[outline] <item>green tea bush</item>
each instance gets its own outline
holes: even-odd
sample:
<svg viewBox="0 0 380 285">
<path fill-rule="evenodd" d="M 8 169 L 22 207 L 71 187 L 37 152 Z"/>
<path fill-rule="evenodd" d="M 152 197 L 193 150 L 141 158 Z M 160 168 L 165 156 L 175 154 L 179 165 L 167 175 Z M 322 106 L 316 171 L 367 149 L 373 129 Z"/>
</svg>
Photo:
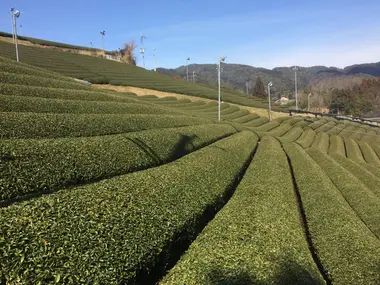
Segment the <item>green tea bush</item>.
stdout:
<svg viewBox="0 0 380 285">
<path fill-rule="evenodd" d="M 360 180 L 343 167 L 331 157 L 315 149 L 311 148 L 306 151 L 313 158 L 330 178 L 342 195 L 359 217 L 371 231 L 373 233 L 380 239 L 380 199 Z M 378 188 L 379 184 L 375 187 Z"/>
<path fill-rule="evenodd" d="M 307 148 L 311 146 L 316 136 L 316 135 L 315 131 L 311 130 L 306 130 L 296 142 L 304 148 L 306 149 Z"/>
<path fill-rule="evenodd" d="M 149 130 L 140 132 L 116 135 L 95 137 L 34 140 L 0 140 L 0 157 L 7 159 L 1 164 L 2 179 L 0 181 L 0 189 L 1 201 L 41 191 L 45 192 L 71 185 L 92 181 L 123 174 L 159 165 L 173 160 L 199 148 L 236 132 L 236 129 L 228 125 L 209 125 L 192 126 L 179 128 Z"/>
<path fill-rule="evenodd" d="M 344 285 L 351 284 L 378 284 L 379 278 L 379 269 L 378 271 L 380 251 L 379 241 L 366 226 L 357 216 L 350 206 L 328 177 L 320 166 L 299 146 L 293 143 L 284 145 L 286 152 L 289 156 L 294 173 L 296 183 L 300 193 L 308 224 L 312 240 L 318 255 L 327 273 L 334 284 Z"/>
<path fill-rule="evenodd" d="M 256 114 L 255 114 L 250 113 L 242 117 L 233 119 L 232 121 L 236 123 L 244 124 L 256 119 L 258 119 L 260 116 Z"/>
<path fill-rule="evenodd" d="M 339 155 L 343 157 L 346 157 L 346 153 L 345 146 L 343 139 L 339 136 L 336 135 L 332 135 L 330 138 L 329 155 Z"/>
<path fill-rule="evenodd" d="M 325 153 L 327 153 L 329 149 L 329 136 L 328 134 L 323 132 L 319 132 L 318 134 L 317 132 L 315 139 L 310 147 L 315 148 Z"/>
<path fill-rule="evenodd" d="M 160 284 L 284 284 L 284 280 L 289 284 L 325 284 L 312 258 L 301 226 L 299 221 L 300 217 L 294 192 L 291 174 L 286 156 L 279 142 L 272 137 L 263 137 L 257 152 L 244 177 L 231 199 L 226 205 L 206 227 L 201 234 L 191 245 L 187 252 L 163 280 Z"/>
<path fill-rule="evenodd" d="M 23 96 L 32 97 L 38 97 L 56 99 L 72 100 L 95 101 L 110 101 L 130 103 L 137 103 L 136 99 L 131 98 L 127 96 L 115 93 L 113 95 L 112 93 L 100 92 L 96 90 L 81 90 L 73 89 L 55 88 L 51 88 L 35 86 L 26 86 L 19 84 L 0 84 L 0 94 L 5 95 Z M 133 94 L 132 92 L 127 95 Z"/>
<path fill-rule="evenodd" d="M 366 162 L 364 159 L 363 154 L 359 146 L 355 140 L 349 137 L 345 137 L 344 140 L 346 149 L 347 157 L 359 163 Z"/>
<path fill-rule="evenodd" d="M 0 259 L 1 282 L 15 283 L 48 284 L 56 282 L 67 284 L 146 284 L 150 274 L 166 269 L 166 264 L 172 255 L 177 253 L 176 244 L 189 242 L 197 236 L 206 219 L 223 205 L 232 187 L 240 177 L 244 163 L 248 163 L 258 138 L 251 132 L 242 132 L 182 158 L 170 164 L 76 188 L 70 189 L 0 209 L 1 241 L 1 255 L 8 257 Z"/>
<path fill-rule="evenodd" d="M 25 86 L 39 86 L 55 88 L 77 89 L 82 90 L 90 90 L 90 87 L 80 83 L 78 83 L 73 80 L 71 82 L 66 80 L 58 79 L 46 78 L 39 76 L 20 74 L 11 73 L 5 72 L 0 72 L 0 83 L 15 84 L 21 84 Z"/>
<path fill-rule="evenodd" d="M 45 113 L 27 113 L 5 112 L 0 114 L 0 139 L 18 139 L 41 138 L 78 137 L 108 135 L 145 130 L 177 127 L 212 123 L 212 121 L 207 119 L 185 116 L 138 114 L 127 115 L 121 114 L 67 114 Z"/>
<path fill-rule="evenodd" d="M 367 163 L 371 163 L 376 165 L 380 167 L 380 162 L 379 158 L 373 149 L 368 143 L 364 142 L 358 142 L 359 147 L 364 158 L 364 159 Z"/>
<path fill-rule="evenodd" d="M 12 96 L 0 95 L 0 112 L 24 112 L 47 113 L 66 113 L 89 114 L 182 114 L 172 109 L 151 105 L 144 104 L 142 103 L 124 104 L 117 102 L 91 101 L 73 100 L 50 99 L 34 97 Z"/>
</svg>

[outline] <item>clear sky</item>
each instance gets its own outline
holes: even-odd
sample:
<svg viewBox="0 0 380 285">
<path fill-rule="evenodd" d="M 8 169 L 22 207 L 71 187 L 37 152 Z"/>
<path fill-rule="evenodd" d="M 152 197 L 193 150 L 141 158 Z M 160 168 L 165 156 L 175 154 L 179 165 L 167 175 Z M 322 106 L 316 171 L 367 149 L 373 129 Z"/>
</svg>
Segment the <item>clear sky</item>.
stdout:
<svg viewBox="0 0 380 285">
<path fill-rule="evenodd" d="M 94 46 L 101 48 L 100 31 L 106 30 L 105 46 L 107 50 L 117 49 L 133 38 L 140 47 L 139 36 L 142 31 L 147 38 L 144 43 L 146 55 L 146 68 L 153 68 L 153 48 L 157 49 L 157 66 L 171 68 L 186 64 L 186 57 L 191 57 L 191 63 L 215 63 L 220 56 L 226 55 L 228 63 L 237 63 L 268 68 L 297 65 L 304 66 L 322 65 L 342 67 L 357 63 L 380 61 L 380 0 L 267 0 L 263 1 L 249 0 L 156 0 L 134 1 L 118 0 L 108 1 L 68 0 L 64 1 L 52 0 L 0 0 L 0 31 L 11 31 L 11 24 L 9 8 L 13 6 L 23 12 L 18 22 L 23 26 L 21 31 L 23 35 L 79 45 L 90 46 L 90 41 L 94 41 Z M 138 65 L 143 64 L 138 56 Z"/>
</svg>

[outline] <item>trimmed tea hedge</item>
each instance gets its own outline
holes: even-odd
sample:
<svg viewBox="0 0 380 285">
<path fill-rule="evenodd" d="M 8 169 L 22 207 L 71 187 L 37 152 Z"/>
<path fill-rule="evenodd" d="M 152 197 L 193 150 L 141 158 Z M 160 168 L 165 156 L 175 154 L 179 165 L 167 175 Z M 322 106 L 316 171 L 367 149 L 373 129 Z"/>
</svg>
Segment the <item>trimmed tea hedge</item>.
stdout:
<svg viewBox="0 0 380 285">
<path fill-rule="evenodd" d="M 359 147 L 364 158 L 367 163 L 370 163 L 380 166 L 380 162 L 379 158 L 376 154 L 375 152 L 369 144 L 365 142 L 358 142 Z"/>
<path fill-rule="evenodd" d="M 351 284 L 378 284 L 379 280 L 379 260 L 380 252 L 379 241 L 358 217 L 342 196 L 326 174 L 307 153 L 301 147 L 294 144 L 285 144 L 285 149 L 291 161 L 295 176 L 296 183 L 300 193 L 313 243 L 324 267 L 327 271 L 334 284 L 344 285 Z"/>
<path fill-rule="evenodd" d="M 287 121 L 286 122 L 268 132 L 268 136 L 269 135 L 273 136 L 278 137 L 282 136 L 288 132 L 292 129 L 292 125 Z"/>
<path fill-rule="evenodd" d="M 330 137 L 329 155 L 339 155 L 343 157 L 346 157 L 345 145 L 343 140 L 340 136 L 334 135 Z"/>
<path fill-rule="evenodd" d="M 73 80 L 71 82 L 66 80 L 58 79 L 46 78 L 39 76 L 28 75 L 22 74 L 17 74 L 4 72 L 0 72 L 0 83 L 15 84 L 22 84 L 28 86 L 39 86 L 55 88 L 75 89 L 84 90 L 91 90 L 91 87 L 85 85 L 80 83 L 78 83 Z"/>
<path fill-rule="evenodd" d="M 185 114 L 172 109 L 162 107 L 155 105 L 148 105 L 141 103 L 125 104 L 117 102 L 91 101 L 72 100 L 52 99 L 33 97 L 14 96 L 0 95 L 0 112 L 23 112 L 46 113 L 62 113 L 93 114 L 166 114 L 171 115 L 180 114 L 184 115 Z"/>
<path fill-rule="evenodd" d="M 66 114 L 44 113 L 20 113 L 6 112 L 0 114 L 0 139 L 13 139 L 46 138 L 73 137 L 108 135 L 152 129 L 171 128 L 176 127 L 205 124 L 209 124 L 213 122 L 208 119 L 185 116 L 161 115 L 139 114 L 128 115 L 118 114 Z"/>
<path fill-rule="evenodd" d="M 251 114 L 248 114 L 242 117 L 231 120 L 236 123 L 244 124 L 249 122 L 260 117 L 259 115 L 250 113 Z"/>
<path fill-rule="evenodd" d="M 366 187 L 364 183 L 354 176 L 331 157 L 316 149 L 311 148 L 306 151 L 313 158 L 330 178 L 346 200 L 359 217 L 372 232 L 380 239 L 380 199 L 370 189 Z M 378 184 L 376 188 L 380 186 Z"/>
<path fill-rule="evenodd" d="M 259 118 L 252 120 L 251 120 L 248 122 L 244 124 L 244 126 L 251 127 L 257 127 L 263 125 L 268 122 L 269 122 L 269 119 L 266 117 L 259 117 Z"/>
<path fill-rule="evenodd" d="M 311 130 L 306 130 L 296 142 L 304 148 L 306 149 L 306 148 L 310 147 L 314 140 L 316 136 L 316 135 L 315 131 Z"/>
<path fill-rule="evenodd" d="M 212 142 L 236 132 L 234 127 L 227 125 L 216 125 L 212 124 L 169 129 L 158 129 L 126 134 L 98 137 L 72 138 L 49 140 L 0 140 L 0 157 L 6 160 L 0 164 L 2 176 L 0 183 L 1 201 L 40 191 L 49 191 L 70 185 L 92 181 L 123 174 L 155 166 L 173 160 Z"/>
<path fill-rule="evenodd" d="M 171 255 L 177 253 L 176 245 L 193 240 L 199 232 L 206 219 L 224 204 L 230 189 L 239 178 L 244 164 L 248 162 L 257 143 L 257 138 L 252 132 L 243 132 L 204 148 L 167 165 L 81 187 L 59 192 L 32 200 L 0 209 L 1 254 L 7 258 L 0 259 L 1 282 L 16 283 L 48 284 L 56 282 L 67 284 L 146 284 L 150 274 L 163 270 Z"/>
<path fill-rule="evenodd" d="M 367 162 L 364 159 L 363 155 L 356 141 L 351 138 L 345 137 L 344 140 L 346 149 L 347 157 L 359 163 Z"/>
<path fill-rule="evenodd" d="M 132 103 L 136 103 L 138 98 L 134 98 L 128 97 L 125 93 L 121 94 L 115 92 L 115 94 L 98 91 L 96 89 L 90 90 L 65 89 L 63 88 L 53 88 L 34 86 L 27 86 L 16 84 L 0 84 L 0 94 L 7 95 L 25 96 L 32 97 L 39 97 L 57 99 L 72 100 L 95 101 L 110 101 Z M 131 95 L 134 93 L 130 93 L 127 95 Z"/>
<path fill-rule="evenodd" d="M 322 279 L 309 251 L 305 237 L 299 222 L 300 218 L 294 193 L 292 180 L 287 159 L 278 141 L 272 137 L 264 137 L 261 142 L 256 155 L 232 198 L 226 205 L 206 227 L 201 234 L 191 245 L 186 253 L 160 284 L 286 284 L 305 284 L 325 284 Z"/>
<path fill-rule="evenodd" d="M 325 153 L 327 153 L 329 149 L 329 135 L 326 133 L 321 132 L 317 133 L 314 141 L 311 147 L 315 148 Z"/>
<path fill-rule="evenodd" d="M 278 138 L 282 141 L 287 142 L 293 142 L 300 138 L 300 137 L 304 132 L 302 128 L 300 127 L 293 127 L 292 129 L 285 134 L 280 138 Z"/>
<path fill-rule="evenodd" d="M 380 170 L 372 165 L 366 164 L 359 164 L 351 160 L 336 154 L 333 154 L 332 157 L 342 166 L 346 169 L 351 172 L 351 175 L 353 175 L 357 178 L 364 184 L 379 198 L 380 198 Z"/>
</svg>

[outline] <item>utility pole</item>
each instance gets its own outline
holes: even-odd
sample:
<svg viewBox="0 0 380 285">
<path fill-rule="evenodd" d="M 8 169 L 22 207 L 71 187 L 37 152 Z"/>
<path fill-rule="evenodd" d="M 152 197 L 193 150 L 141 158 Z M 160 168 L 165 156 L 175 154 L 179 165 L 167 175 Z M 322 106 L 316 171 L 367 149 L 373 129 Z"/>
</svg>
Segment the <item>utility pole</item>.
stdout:
<svg viewBox="0 0 380 285">
<path fill-rule="evenodd" d="M 140 53 L 142 56 L 143 66 L 145 70 L 145 53 L 144 44 L 143 46 L 144 39 L 148 39 L 145 36 L 144 37 L 142 32 L 140 35 L 140 44 L 141 48 L 140 49 Z"/>
<path fill-rule="evenodd" d="M 308 96 L 308 111 L 310 111 L 310 98 L 312 95 L 312 94 L 311 92 Z"/>
<path fill-rule="evenodd" d="M 193 83 L 195 83 L 195 71 L 193 71 Z"/>
<path fill-rule="evenodd" d="M 295 91 L 296 107 L 297 112 L 298 110 L 298 92 L 297 87 L 298 89 L 297 82 L 297 73 L 298 69 L 296 65 L 293 69 L 295 72 Z"/>
<path fill-rule="evenodd" d="M 102 45 L 103 53 L 105 53 L 105 48 L 104 41 L 105 31 L 101 31 L 100 33 L 102 38 Z"/>
<path fill-rule="evenodd" d="M 156 52 L 155 54 L 156 48 L 153 49 L 154 63 L 154 70 L 156 73 Z"/>
<path fill-rule="evenodd" d="M 224 57 L 221 57 L 217 64 L 218 78 L 218 121 L 222 120 L 221 119 L 221 115 L 220 113 L 221 107 L 221 63 L 224 62 L 227 57 L 226 56 L 222 56 Z"/>
<path fill-rule="evenodd" d="M 16 59 L 18 63 L 19 61 L 18 42 L 17 37 L 17 21 L 16 19 L 20 17 L 21 12 L 12 7 L 11 9 L 12 17 L 12 23 L 14 35 L 14 39 L 16 50 Z"/>
<path fill-rule="evenodd" d="M 272 121 L 271 108 L 271 95 L 270 93 L 271 89 L 270 89 L 273 84 L 271 81 L 268 85 L 268 106 L 269 120 Z"/>
<path fill-rule="evenodd" d="M 246 81 L 246 93 L 248 96 L 249 92 L 249 81 Z"/>
<path fill-rule="evenodd" d="M 12 31 L 12 35 L 13 43 L 15 43 L 15 37 L 14 22 L 14 14 L 15 8 L 13 7 L 10 8 L 11 21 Z"/>
<path fill-rule="evenodd" d="M 189 56 L 186 60 L 186 71 L 187 69 L 186 76 L 186 81 L 190 81 L 188 79 L 188 61 L 190 61 L 190 57 Z"/>
</svg>

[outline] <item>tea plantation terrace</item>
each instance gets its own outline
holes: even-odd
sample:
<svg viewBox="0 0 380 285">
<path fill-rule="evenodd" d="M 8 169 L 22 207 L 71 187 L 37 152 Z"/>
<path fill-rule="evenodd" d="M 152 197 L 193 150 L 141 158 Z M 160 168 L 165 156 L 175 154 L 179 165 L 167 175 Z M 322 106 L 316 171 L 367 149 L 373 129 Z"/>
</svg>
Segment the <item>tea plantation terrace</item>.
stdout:
<svg viewBox="0 0 380 285">
<path fill-rule="evenodd" d="M 24 48 L 33 54 L 30 60 L 40 64 L 38 68 L 0 56 L 0 284 L 305 284 L 380 284 L 380 128 L 351 122 L 328 119 L 283 116 L 272 121 L 228 103 L 222 103 L 222 122 L 217 122 L 217 102 L 181 100 L 171 97 L 161 98 L 102 90 L 81 84 L 52 70 L 61 68 L 59 64 L 46 64 L 57 59 L 57 51 L 47 51 L 47 61 L 39 61 L 38 50 Z M 67 70 L 75 71 L 74 59 Z M 78 60 L 77 73 L 81 70 L 82 63 Z"/>
</svg>

